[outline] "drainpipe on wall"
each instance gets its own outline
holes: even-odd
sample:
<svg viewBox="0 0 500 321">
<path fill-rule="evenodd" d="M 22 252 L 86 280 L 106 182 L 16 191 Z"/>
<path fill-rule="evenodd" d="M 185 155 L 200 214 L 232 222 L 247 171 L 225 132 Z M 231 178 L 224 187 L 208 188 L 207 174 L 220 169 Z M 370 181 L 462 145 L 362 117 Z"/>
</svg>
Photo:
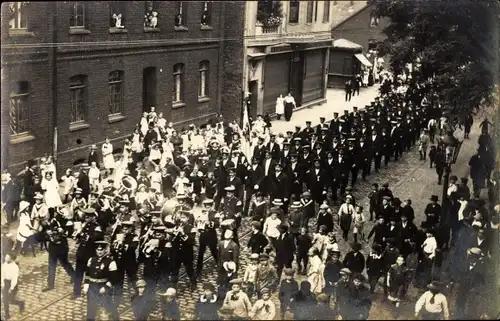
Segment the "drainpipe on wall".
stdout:
<svg viewBox="0 0 500 321">
<path fill-rule="evenodd" d="M 53 45 L 51 49 L 51 55 L 52 71 L 51 75 L 52 93 L 52 113 L 53 135 L 53 144 L 52 153 L 54 160 L 57 160 L 58 149 L 58 145 L 57 116 L 58 96 L 57 89 L 58 85 L 57 78 L 57 40 L 57 15 L 58 7 L 57 2 L 53 2 L 54 4 L 53 12 L 52 17 L 52 41 Z"/>
</svg>

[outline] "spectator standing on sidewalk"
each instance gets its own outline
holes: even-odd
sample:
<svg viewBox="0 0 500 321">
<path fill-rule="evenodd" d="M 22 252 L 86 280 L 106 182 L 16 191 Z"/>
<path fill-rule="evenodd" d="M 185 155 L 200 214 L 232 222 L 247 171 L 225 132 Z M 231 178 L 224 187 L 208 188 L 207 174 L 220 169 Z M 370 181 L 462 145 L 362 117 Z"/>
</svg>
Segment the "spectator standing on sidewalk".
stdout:
<svg viewBox="0 0 500 321">
<path fill-rule="evenodd" d="M 290 121 L 293 113 L 294 108 L 296 108 L 296 102 L 294 98 L 291 94 L 292 93 L 288 93 L 286 97 L 284 99 L 284 115 L 285 119 L 287 122 Z"/>
<path fill-rule="evenodd" d="M 352 93 L 352 89 L 353 85 L 350 79 L 348 79 L 345 83 L 344 89 L 345 91 L 345 100 L 346 102 L 350 102 L 351 101 Z"/>
</svg>

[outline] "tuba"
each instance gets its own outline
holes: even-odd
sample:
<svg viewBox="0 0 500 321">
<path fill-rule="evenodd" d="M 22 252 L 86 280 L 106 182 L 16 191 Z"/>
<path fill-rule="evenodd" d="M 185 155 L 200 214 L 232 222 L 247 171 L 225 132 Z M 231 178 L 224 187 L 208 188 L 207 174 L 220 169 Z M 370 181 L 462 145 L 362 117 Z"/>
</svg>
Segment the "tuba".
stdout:
<svg viewBox="0 0 500 321">
<path fill-rule="evenodd" d="M 122 177 L 120 182 L 120 186 L 116 192 L 117 195 L 121 195 L 125 192 L 130 192 L 135 191 L 137 187 L 137 183 L 136 179 L 131 176 L 127 175 L 126 175 Z"/>
</svg>

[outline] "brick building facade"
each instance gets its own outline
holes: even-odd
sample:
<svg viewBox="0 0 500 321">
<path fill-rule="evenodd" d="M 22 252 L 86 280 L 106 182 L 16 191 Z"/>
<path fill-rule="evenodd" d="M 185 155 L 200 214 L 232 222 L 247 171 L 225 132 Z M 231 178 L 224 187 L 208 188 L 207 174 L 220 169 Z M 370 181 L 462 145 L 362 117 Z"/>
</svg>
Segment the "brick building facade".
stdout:
<svg viewBox="0 0 500 321">
<path fill-rule="evenodd" d="M 122 147 L 123 139 L 130 135 L 144 111 L 153 106 L 179 128 L 191 123 L 204 124 L 221 111 L 228 120 L 239 119 L 242 93 L 243 45 L 237 41 L 226 41 L 225 38 L 237 38 L 243 34 L 244 3 L 234 1 L 222 2 L 140 1 L 124 2 L 53 2 L 3 3 L 2 8 L 2 164 L 18 168 L 28 159 L 56 153 L 58 166 L 66 167 L 87 156 L 91 144 L 100 144 L 109 136 L 116 149 Z"/>
</svg>

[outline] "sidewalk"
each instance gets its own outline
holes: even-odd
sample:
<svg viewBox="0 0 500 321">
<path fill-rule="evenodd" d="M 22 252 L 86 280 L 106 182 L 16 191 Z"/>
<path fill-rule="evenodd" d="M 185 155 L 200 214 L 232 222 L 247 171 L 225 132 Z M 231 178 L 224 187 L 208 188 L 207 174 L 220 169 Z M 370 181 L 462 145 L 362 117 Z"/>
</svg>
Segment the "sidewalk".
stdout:
<svg viewBox="0 0 500 321">
<path fill-rule="evenodd" d="M 333 118 L 333 112 L 337 112 L 341 115 L 343 115 L 343 110 L 347 110 L 352 111 L 352 107 L 356 106 L 360 109 L 369 104 L 378 94 L 379 85 L 360 89 L 360 95 L 352 97 L 351 102 L 345 102 L 345 94 L 344 90 L 338 89 L 327 89 L 326 95 L 327 101 L 324 105 L 319 105 L 296 111 L 289 122 L 282 120 L 273 120 L 271 130 L 276 133 L 283 132 L 283 133 L 289 130 L 294 131 L 295 126 L 305 127 L 305 122 L 309 120 L 311 121 L 313 126 L 319 124 L 319 117 L 325 117 L 327 122 Z"/>
</svg>

